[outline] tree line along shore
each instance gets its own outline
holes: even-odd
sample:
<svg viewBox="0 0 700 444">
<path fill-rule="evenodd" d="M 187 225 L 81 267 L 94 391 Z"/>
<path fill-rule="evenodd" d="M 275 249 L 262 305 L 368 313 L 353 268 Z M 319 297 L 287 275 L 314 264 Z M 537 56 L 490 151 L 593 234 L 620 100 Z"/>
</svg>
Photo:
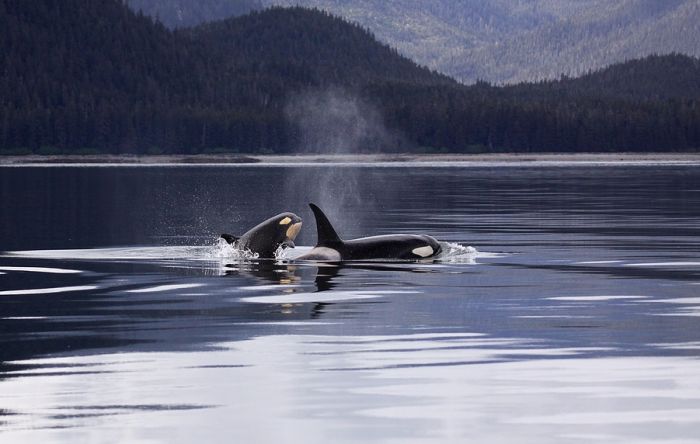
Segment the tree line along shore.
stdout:
<svg viewBox="0 0 700 444">
<path fill-rule="evenodd" d="M 422 164 L 507 164 L 516 165 L 539 164 L 568 164 L 572 165 L 607 164 L 681 164 L 696 165 L 700 164 L 700 153 L 508 153 L 486 154 L 409 154 L 356 154 L 334 155 L 220 155 L 135 155 L 131 154 L 65 155 L 44 155 L 0 156 L 0 166 L 63 165 L 87 165 L 94 164 L 117 165 L 195 165 L 199 164 L 216 165 L 296 165 L 319 164 L 394 164 L 399 165 L 403 163 Z"/>
</svg>

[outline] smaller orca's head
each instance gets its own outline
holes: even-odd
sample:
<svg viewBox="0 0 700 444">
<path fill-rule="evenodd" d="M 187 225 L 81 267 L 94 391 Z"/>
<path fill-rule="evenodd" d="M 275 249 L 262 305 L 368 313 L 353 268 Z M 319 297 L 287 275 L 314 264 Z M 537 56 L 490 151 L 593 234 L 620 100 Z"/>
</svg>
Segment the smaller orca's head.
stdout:
<svg viewBox="0 0 700 444">
<path fill-rule="evenodd" d="M 232 241 L 227 240 L 226 235 L 221 236 L 231 243 L 235 242 L 238 248 L 242 250 L 248 250 L 259 255 L 263 258 L 273 258 L 276 250 L 281 246 L 285 248 L 294 248 L 294 240 L 300 231 L 302 224 L 302 219 L 293 213 L 285 212 L 272 217 L 262 222 L 248 231 L 238 238 L 231 236 Z"/>
</svg>

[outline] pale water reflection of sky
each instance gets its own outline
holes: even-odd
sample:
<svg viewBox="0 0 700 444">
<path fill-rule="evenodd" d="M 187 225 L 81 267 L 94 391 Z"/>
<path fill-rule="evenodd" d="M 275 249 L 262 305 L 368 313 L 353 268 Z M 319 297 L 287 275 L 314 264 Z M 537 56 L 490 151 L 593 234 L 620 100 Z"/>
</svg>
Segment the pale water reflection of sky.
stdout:
<svg viewBox="0 0 700 444">
<path fill-rule="evenodd" d="M 21 363 L 28 366 L 0 383 L 4 401 L 12 414 L 4 415 L 3 443 L 40 442 L 150 442 L 167 430 L 168 442 L 218 441 L 239 442 L 356 442 L 359 435 L 366 441 L 411 443 L 487 441 L 532 443 L 553 442 L 695 442 L 700 421 L 700 363 L 696 358 L 635 357 L 571 359 L 588 350 L 541 348 L 527 341 L 490 338 L 480 334 L 447 333 L 365 337 L 275 335 L 216 345 L 217 351 L 180 353 L 130 353 L 34 360 Z"/>
</svg>

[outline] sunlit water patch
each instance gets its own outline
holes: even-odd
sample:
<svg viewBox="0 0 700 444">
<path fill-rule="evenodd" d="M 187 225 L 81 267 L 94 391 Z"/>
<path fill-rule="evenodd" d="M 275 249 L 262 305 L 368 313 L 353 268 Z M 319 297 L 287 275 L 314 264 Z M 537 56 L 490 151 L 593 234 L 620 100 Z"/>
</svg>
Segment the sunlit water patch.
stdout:
<svg viewBox="0 0 700 444">
<path fill-rule="evenodd" d="M 211 260 L 220 256 L 218 243 L 216 246 L 145 246 L 102 248 L 49 250 L 14 251 L 6 253 L 6 256 L 12 257 L 33 259 L 73 260 L 96 261 L 144 261 L 171 260 Z"/>
<path fill-rule="evenodd" d="M 0 291 L 0 296 L 23 295 L 29 295 L 36 294 L 41 295 L 48 294 L 63 293 L 78 292 L 85 291 L 94 290 L 98 288 L 97 286 L 69 286 L 65 287 L 43 288 L 30 289 L 10 290 L 6 290 Z"/>
<path fill-rule="evenodd" d="M 3 402 L 12 405 L 12 414 L 4 417 L 3 442 L 81 442 L 96 434 L 121 442 L 140 442 L 167 432 L 168 442 L 217 441 L 258 442 L 357 442 L 357 437 L 374 442 L 465 442 L 487 438 L 489 442 L 511 442 L 514 437 L 525 443 L 598 441 L 622 443 L 643 441 L 648 435 L 667 442 L 692 442 L 700 425 L 700 379 L 688 376 L 700 373 L 700 360 L 688 358 L 661 358 L 647 357 L 574 359 L 578 356 L 589 356 L 592 350 L 584 348 L 547 348 L 533 341 L 511 338 L 496 338 L 478 333 L 411 334 L 382 336 L 272 335 L 219 344 L 211 352 L 107 354 L 11 362 L 19 369 L 7 372 L 0 386 Z M 81 389 L 89 377 L 90 390 Z"/>
<path fill-rule="evenodd" d="M 0 266 L 0 271 L 7 272 L 20 272 L 41 273 L 64 274 L 70 274 L 81 273 L 81 270 L 74 270 L 57 268 L 37 267 L 18 267 Z"/>
</svg>

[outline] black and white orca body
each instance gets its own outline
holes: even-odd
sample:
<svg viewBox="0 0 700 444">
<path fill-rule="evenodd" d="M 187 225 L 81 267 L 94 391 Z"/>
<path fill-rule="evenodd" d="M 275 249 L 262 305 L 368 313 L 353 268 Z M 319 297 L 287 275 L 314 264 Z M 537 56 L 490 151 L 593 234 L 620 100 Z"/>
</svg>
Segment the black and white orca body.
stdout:
<svg viewBox="0 0 700 444">
<path fill-rule="evenodd" d="M 314 260 L 334 262 L 352 260 L 372 260 L 383 259 L 416 260 L 430 258 L 438 255 L 441 251 L 440 243 L 433 237 L 426 235 L 418 235 L 402 234 L 373 236 L 344 241 L 339 236 L 323 212 L 315 204 L 309 204 L 314 214 L 317 226 L 318 240 L 317 245 L 308 253 L 296 258 L 300 260 Z"/>
<path fill-rule="evenodd" d="M 239 237 L 228 234 L 222 234 L 221 237 L 241 251 L 249 251 L 252 253 L 257 254 L 259 258 L 274 258 L 274 253 L 280 246 L 285 247 L 294 248 L 293 242 L 301 229 L 302 223 L 302 219 L 293 213 L 288 212 L 279 214 L 262 222 Z"/>
</svg>

